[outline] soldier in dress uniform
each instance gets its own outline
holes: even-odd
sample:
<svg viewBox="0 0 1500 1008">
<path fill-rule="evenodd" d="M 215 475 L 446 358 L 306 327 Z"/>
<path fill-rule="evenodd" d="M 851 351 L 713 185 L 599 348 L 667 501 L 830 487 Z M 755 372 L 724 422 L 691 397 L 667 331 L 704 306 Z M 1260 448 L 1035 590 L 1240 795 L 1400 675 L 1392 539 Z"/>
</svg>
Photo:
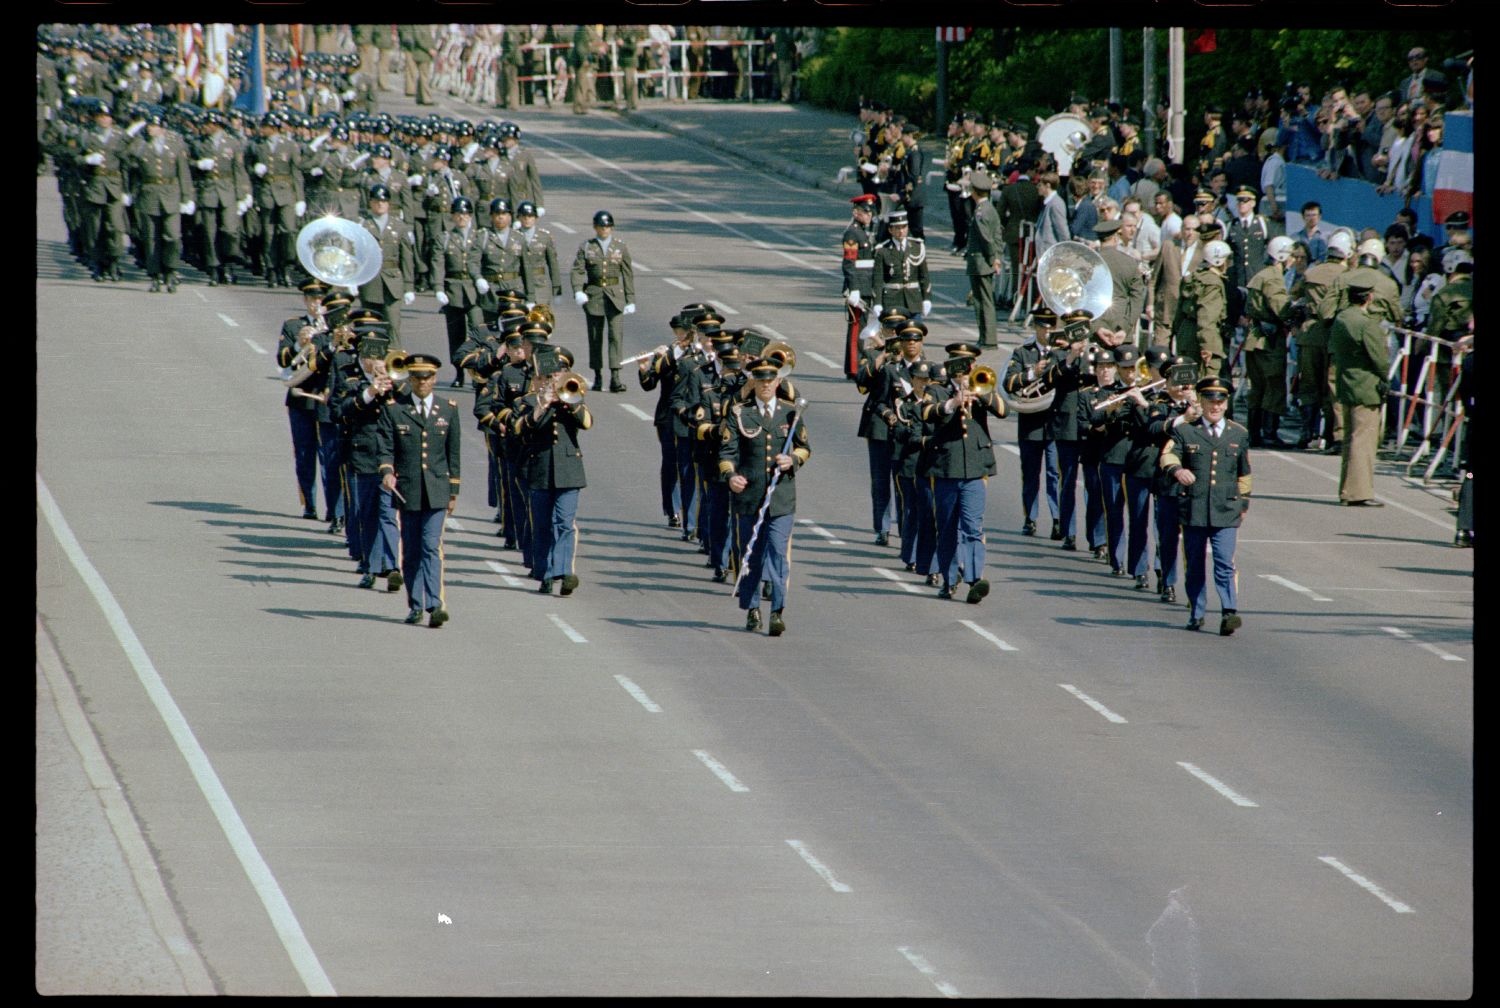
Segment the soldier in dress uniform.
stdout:
<svg viewBox="0 0 1500 1008">
<path fill-rule="evenodd" d="M 1100 351 L 1095 364 L 1097 386 L 1086 393 L 1084 398 L 1090 413 L 1088 421 L 1098 443 L 1099 461 L 1099 488 L 1106 525 L 1106 551 L 1113 577 L 1124 577 L 1127 572 L 1126 540 L 1127 510 L 1126 482 L 1136 430 L 1145 424 L 1147 405 L 1144 395 L 1134 386 L 1133 380 L 1138 353 L 1133 345 L 1125 344 L 1111 350 Z M 1146 545 L 1149 540 L 1145 525 L 1149 514 L 1149 486 L 1143 482 L 1131 487 L 1129 515 L 1130 536 L 1128 566 L 1138 588 L 1144 589 L 1146 581 L 1144 572 Z M 1147 462 L 1153 468 L 1157 459 L 1153 458 Z M 1114 359 L 1105 361 L 1106 354 Z"/>
<path fill-rule="evenodd" d="M 288 386 L 285 401 L 290 424 L 296 480 L 304 519 L 318 520 L 314 497 L 319 461 L 318 400 L 326 375 L 319 376 L 315 366 L 318 356 L 326 350 L 329 336 L 322 312 L 322 299 L 329 289 L 322 281 L 311 279 L 302 286 L 305 312 L 284 321 L 277 351 L 277 363 L 288 378 L 307 372 L 300 383 Z M 325 498 L 332 501 L 338 478 L 336 473 L 325 468 L 323 473 Z M 334 521 L 331 507 L 325 520 Z"/>
<path fill-rule="evenodd" d="M 1186 564 L 1185 587 L 1191 609 L 1187 630 L 1200 631 L 1205 623 L 1207 602 L 1207 552 L 1211 549 L 1213 557 L 1213 577 L 1221 605 L 1220 636 L 1231 636 L 1243 623 L 1237 611 L 1237 574 L 1234 563 L 1238 528 L 1247 509 L 1252 486 L 1248 430 L 1226 417 L 1232 389 L 1227 382 L 1215 374 L 1198 381 L 1196 390 L 1203 414 L 1198 422 L 1176 424 L 1160 458 L 1160 466 L 1177 484 Z"/>
<path fill-rule="evenodd" d="M 538 388 L 524 397 L 516 408 L 516 422 L 526 454 L 524 472 L 530 495 L 534 532 L 533 567 L 542 594 L 551 594 L 556 584 L 559 595 L 568 596 L 580 585 L 575 569 L 577 507 L 587 479 L 578 434 L 591 428 L 594 418 L 583 400 L 582 389 L 571 394 L 557 384 L 566 375 L 562 348 L 545 347 L 535 353 Z"/>
<path fill-rule="evenodd" d="M 696 524 L 708 559 L 704 565 L 714 569 L 713 581 L 724 583 L 731 564 L 732 538 L 730 532 L 729 493 L 718 473 L 718 458 L 721 439 L 719 431 L 734 392 L 728 366 L 740 358 L 732 334 L 721 331 L 712 337 L 710 350 L 701 366 L 691 369 L 674 388 L 673 403 L 682 414 L 691 434 L 693 467 L 700 504 Z"/>
<path fill-rule="evenodd" d="M 511 197 L 514 206 L 524 202 L 530 202 L 537 208 L 539 216 L 545 216 L 545 203 L 540 175 L 530 152 L 521 145 L 521 130 L 514 122 L 505 121 L 500 124 L 499 131 L 504 155 L 511 167 Z"/>
<path fill-rule="evenodd" d="M 638 381 L 643 391 L 658 390 L 658 396 L 653 416 L 653 424 L 657 434 L 661 458 L 659 477 L 662 509 L 669 528 L 681 528 L 684 491 L 678 474 L 674 427 L 674 414 L 671 405 L 674 388 L 680 377 L 679 363 L 692 352 L 692 324 L 680 311 L 668 321 L 674 339 L 651 356 L 642 358 L 638 365 Z"/>
<path fill-rule="evenodd" d="M 259 186 L 256 199 L 264 269 L 268 287 L 290 286 L 286 271 L 296 260 L 295 243 L 299 220 L 305 213 L 302 147 L 296 139 L 282 134 L 283 119 L 279 113 L 272 112 L 263 117 L 261 124 L 265 132 L 249 146 L 245 155 L 254 186 Z"/>
<path fill-rule="evenodd" d="M 770 636 L 781 636 L 786 630 L 784 615 L 789 577 L 789 550 L 796 509 L 796 476 L 811 454 L 809 434 L 796 406 L 780 401 L 777 392 L 781 381 L 777 367 L 769 361 L 755 360 L 746 367 L 753 393 L 748 400 L 733 399 L 721 430 L 718 471 L 729 488 L 739 550 L 748 550 L 748 556 L 742 555 L 737 594 L 740 609 L 747 611 L 745 630 L 754 631 L 762 626 L 758 595 L 762 581 L 770 582 L 771 615 L 768 630 Z"/>
<path fill-rule="evenodd" d="M 202 267 L 209 277 L 209 286 L 238 282 L 233 273 L 233 264 L 240 261 L 241 218 L 251 206 L 251 188 L 240 142 L 225 135 L 225 117 L 215 109 L 207 113 L 202 135 L 192 142 L 189 156 L 192 160 L 198 227 L 202 243 L 200 254 Z"/>
<path fill-rule="evenodd" d="M 1059 470 L 1057 446 L 1052 435 L 1054 407 L 1049 405 L 1046 409 L 1030 411 L 1017 410 L 1017 443 L 1021 472 L 1021 497 L 1024 517 L 1022 535 L 1036 535 L 1042 477 L 1044 469 L 1046 498 L 1051 519 L 1051 539 L 1060 541 L 1062 536 L 1059 514 Z M 1058 322 L 1056 314 L 1046 307 L 1040 306 L 1031 313 L 1031 330 L 1024 341 L 1013 350 L 1001 386 L 1014 400 L 1026 391 L 1025 399 L 1033 399 L 1049 391 L 1042 374 L 1050 349 L 1050 337 Z"/>
<path fill-rule="evenodd" d="M 1137 325 L 1145 307 L 1147 296 L 1145 278 L 1140 269 L 1139 261 L 1122 250 L 1119 245 L 1120 220 L 1099 220 L 1094 229 L 1100 243 L 1098 253 L 1108 267 L 1112 280 L 1112 302 L 1096 321 L 1098 338 L 1113 345 L 1134 341 Z"/>
<path fill-rule="evenodd" d="M 409 390 L 395 382 L 387 370 L 386 356 L 391 347 L 379 323 L 366 323 L 357 327 L 359 367 L 358 376 L 341 391 L 333 411 L 346 433 L 348 444 L 347 472 L 349 496 L 347 521 L 357 527 L 353 537 L 362 553 L 358 565 L 360 588 L 373 588 L 377 577 L 385 578 L 387 592 L 399 591 L 404 580 L 397 559 L 400 532 L 393 494 L 384 485 L 380 462 L 382 416 L 397 396 Z"/>
<path fill-rule="evenodd" d="M 892 211 L 887 222 L 891 236 L 875 248 L 873 256 L 872 282 L 876 290 L 875 315 L 880 315 L 886 306 L 898 310 L 914 321 L 919 321 L 931 312 L 931 285 L 927 263 L 925 243 L 921 239 L 908 236 L 909 224 L 907 211 Z"/>
<path fill-rule="evenodd" d="M 964 161 L 963 157 L 968 138 L 964 128 L 965 116 L 969 114 L 961 111 L 956 113 L 948 129 L 945 158 L 945 187 L 954 237 L 949 253 L 954 255 L 961 254 L 966 242 L 968 208 L 966 198 L 963 194 Z"/>
<path fill-rule="evenodd" d="M 1157 399 L 1150 408 L 1146 434 L 1156 470 L 1152 477 L 1151 491 L 1155 499 L 1155 523 L 1158 563 L 1156 592 L 1163 603 L 1173 604 L 1177 601 L 1176 588 L 1180 575 L 1179 566 L 1181 532 L 1179 483 L 1159 466 L 1160 453 L 1169 441 L 1174 428 L 1182 424 L 1195 424 L 1202 414 L 1197 398 L 1198 365 L 1185 356 L 1177 355 L 1160 364 L 1160 372 L 1167 380 L 1165 397 Z"/>
<path fill-rule="evenodd" d="M 164 285 L 169 293 L 175 293 L 178 285 L 176 270 L 181 245 L 181 216 L 196 213 L 195 195 L 185 145 L 177 133 L 168 134 L 164 116 L 153 111 L 146 116 L 145 135 L 138 137 L 130 149 L 127 160 L 134 189 L 134 207 L 140 224 L 145 252 L 145 269 L 152 279 L 150 292 L 159 292 Z"/>
<path fill-rule="evenodd" d="M 1303 278 L 1303 291 L 1308 303 L 1309 316 L 1296 336 L 1298 348 L 1298 376 L 1297 391 L 1302 413 L 1302 433 L 1297 443 L 1298 449 L 1333 450 L 1341 444 L 1341 425 L 1332 396 L 1332 376 L 1329 368 L 1328 345 L 1329 332 L 1338 307 L 1336 291 L 1353 255 L 1353 243 L 1347 231 L 1339 231 L 1328 238 L 1326 259 L 1309 267 Z"/>
<path fill-rule="evenodd" d="M 842 295 L 845 302 L 846 326 L 844 369 L 847 378 L 856 379 L 859 367 L 860 335 L 863 328 L 867 304 L 873 304 L 873 289 L 874 243 L 869 229 L 877 199 L 873 193 L 866 193 L 849 200 L 853 206 L 851 220 L 844 231 L 842 239 Z"/>
<path fill-rule="evenodd" d="M 869 345 L 862 351 L 856 379 L 858 391 L 865 396 L 856 436 L 866 441 L 869 470 L 872 525 L 876 545 L 889 545 L 893 483 L 889 431 L 883 409 L 891 402 L 895 373 L 886 366 L 901 346 L 897 333 L 908 321 L 905 314 L 893 308 L 880 315 L 877 334 L 867 339 Z"/>
<path fill-rule="evenodd" d="M 1046 386 L 1055 390 L 1050 431 L 1057 450 L 1059 471 L 1058 528 L 1054 530 L 1054 539 L 1061 531 L 1061 550 L 1076 551 L 1075 520 L 1078 475 L 1086 425 L 1080 425 L 1078 406 L 1082 391 L 1095 383 L 1085 352 L 1087 341 L 1082 339 L 1069 341 L 1070 324 L 1086 326 L 1092 319 L 1087 311 L 1079 310 L 1058 320 L 1066 327 L 1051 332 L 1052 347 L 1041 367 Z"/>
<path fill-rule="evenodd" d="M 985 556 L 983 530 L 987 478 L 997 473 L 988 418 L 1004 418 L 1007 408 L 997 389 L 982 391 L 971 387 L 970 376 L 980 351 L 979 346 L 960 342 L 945 347 L 950 356 L 944 368 L 949 384 L 933 395 L 931 387 L 922 415 L 931 428 L 933 493 L 937 528 L 937 567 L 943 582 L 938 597 L 953 599 L 961 577 L 970 584 L 965 602 L 976 605 L 986 597 L 991 587 L 983 572 Z"/>
<path fill-rule="evenodd" d="M 981 348 L 997 346 L 995 302 L 995 282 L 1000 272 L 1003 253 L 1003 231 L 998 212 L 989 198 L 993 183 L 988 173 L 981 169 L 969 173 L 967 184 L 973 204 L 968 226 L 965 261 Z"/>
<path fill-rule="evenodd" d="M 921 419 L 922 392 L 932 377 L 932 368 L 921 358 L 928 327 L 919 321 L 901 321 L 896 327 L 894 339 L 897 349 L 884 362 L 885 381 L 878 383 L 884 388 L 884 397 L 874 404 L 874 414 L 884 423 L 886 434 L 885 444 L 889 455 L 887 466 L 895 485 L 895 505 L 898 533 L 901 539 L 900 555 L 906 570 L 917 571 L 918 540 L 922 532 L 919 521 L 932 510 L 930 486 L 926 488 L 925 502 L 917 486 L 917 468 L 924 445 L 925 423 Z M 915 377 L 915 370 L 925 368 L 925 379 L 919 382 Z M 930 566 L 931 551 L 925 554 Z"/>
<path fill-rule="evenodd" d="M 554 299 L 562 296 L 562 279 L 559 270 L 555 242 L 549 230 L 538 226 L 538 206 L 528 200 L 515 204 L 515 211 L 523 246 L 523 274 L 528 307 L 539 305 L 551 306 Z"/>
<path fill-rule="evenodd" d="M 504 336 L 504 355 L 497 370 L 482 387 L 476 387 L 474 414 L 499 464 L 498 502 L 500 526 L 496 535 L 503 537 L 505 549 L 521 549 L 524 561 L 531 566 L 530 546 L 532 535 L 530 519 L 529 491 L 522 480 L 518 443 L 513 425 L 515 404 L 527 393 L 533 374 L 529 361 L 531 344 L 524 326 Z"/>
<path fill-rule="evenodd" d="M 1252 276 L 1247 284 L 1246 314 L 1250 321 L 1243 345 L 1247 378 L 1250 383 L 1247 423 L 1251 447 L 1287 447 L 1277 436 L 1280 420 L 1286 409 L 1287 313 L 1292 299 L 1287 288 L 1285 271 L 1294 241 L 1286 236 L 1275 236 L 1266 245 L 1268 264 Z"/>
<path fill-rule="evenodd" d="M 482 287 L 480 302 L 486 326 L 495 323 L 501 307 L 497 295 L 500 290 L 522 289 L 527 285 L 524 276 L 524 247 L 518 231 L 512 228 L 512 206 L 505 197 L 496 197 L 489 202 L 490 226 L 482 234 L 480 268 Z"/>
<path fill-rule="evenodd" d="M 94 128 L 83 135 L 79 145 L 82 152 L 77 159 L 81 169 L 84 245 L 91 267 L 92 278 L 97 282 L 120 279 L 120 260 L 125 254 L 127 232 L 126 211 L 133 203 L 133 195 L 126 189 L 124 175 L 131 138 L 125 131 L 115 127 L 112 112 L 107 102 L 98 99 L 94 106 Z"/>
<path fill-rule="evenodd" d="M 381 310 L 387 320 L 390 349 L 402 349 L 400 317 L 402 306 L 410 305 L 415 301 L 414 279 L 416 240 L 414 231 L 406 221 L 392 211 L 392 190 L 386 183 L 376 183 L 367 191 L 367 209 L 359 218 L 359 224 L 374 236 L 381 249 L 381 268 L 377 274 L 358 289 L 361 304 Z"/>
<path fill-rule="evenodd" d="M 470 329 L 483 327 L 484 321 L 479 301 L 481 278 L 480 271 L 482 232 L 473 227 L 473 203 L 466 197 L 459 196 L 449 205 L 453 227 L 441 235 L 434 245 L 429 265 L 437 300 L 444 314 L 449 350 L 449 360 L 455 359 L 459 348 L 467 337 Z M 464 371 L 456 367 L 456 375 L 450 387 L 461 388 L 464 384 Z"/>
<path fill-rule="evenodd" d="M 580 245 L 572 266 L 571 281 L 576 303 L 584 309 L 589 341 L 589 366 L 594 375 L 593 391 L 602 390 L 602 371 L 606 358 L 605 336 L 608 332 L 607 361 L 611 374 L 610 393 L 624 392 L 627 388 L 619 376 L 623 339 L 621 316 L 635 313 L 633 268 L 629 249 L 624 241 L 614 236 L 615 219 L 608 210 L 599 210 L 593 217 L 594 236 Z"/>
</svg>

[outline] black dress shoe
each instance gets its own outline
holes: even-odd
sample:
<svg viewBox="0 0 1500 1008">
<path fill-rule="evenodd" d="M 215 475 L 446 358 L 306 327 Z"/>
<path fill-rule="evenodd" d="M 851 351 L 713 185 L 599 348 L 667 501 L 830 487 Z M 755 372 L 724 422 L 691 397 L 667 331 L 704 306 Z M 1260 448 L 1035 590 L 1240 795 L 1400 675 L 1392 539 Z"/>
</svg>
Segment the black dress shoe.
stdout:
<svg viewBox="0 0 1500 1008">
<path fill-rule="evenodd" d="M 715 583 L 727 583 L 727 573 L 723 568 L 715 567 L 712 579 Z"/>
<path fill-rule="evenodd" d="M 148 292 L 156 293 L 161 291 L 161 283 L 159 279 L 153 278 Z"/>
<path fill-rule="evenodd" d="M 1174 586 L 1166 586 L 1160 594 L 1161 602 L 1169 604 L 1176 604 L 1177 598 Z"/>
<path fill-rule="evenodd" d="M 1201 631 L 1204 624 L 1204 620 L 1200 618 L 1190 618 L 1185 628 L 1187 631 Z"/>
<path fill-rule="evenodd" d="M 1060 520 L 1054 519 L 1052 523 L 1050 535 L 1051 540 L 1055 541 L 1059 541 L 1063 539 L 1063 535 Z"/>
<path fill-rule="evenodd" d="M 424 614 L 423 609 L 419 606 L 412 606 L 403 622 L 409 625 L 413 625 L 420 624 Z"/>
<path fill-rule="evenodd" d="M 768 631 L 769 636 L 774 637 L 778 637 L 782 635 L 786 629 L 781 610 L 773 610 L 770 615 Z"/>
<path fill-rule="evenodd" d="M 176 293 L 178 286 L 178 279 L 175 273 L 168 275 L 166 287 L 168 293 Z"/>
<path fill-rule="evenodd" d="M 340 518 L 335 518 L 330 523 L 328 530 L 329 534 L 338 534 L 343 532 L 345 528 L 345 520 Z"/>
<path fill-rule="evenodd" d="M 311 508 L 309 508 L 304 510 L 301 516 L 303 520 L 317 520 L 318 516 L 316 510 Z"/>
<path fill-rule="evenodd" d="M 950 585 L 944 584 L 940 589 L 938 593 L 938 598 L 945 600 L 951 600 L 954 596 L 954 588 Z"/>
<path fill-rule="evenodd" d="M 212 275 L 209 275 L 207 286 L 212 287 L 217 287 L 219 283 L 218 279 Z"/>
<path fill-rule="evenodd" d="M 904 565 L 904 570 L 907 572 L 915 572 L 916 568 L 915 563 L 908 563 Z"/>
<path fill-rule="evenodd" d="M 1076 538 L 1073 536 L 1067 536 L 1062 541 L 1061 550 L 1077 552 Z"/>
<path fill-rule="evenodd" d="M 579 584 L 579 578 L 574 574 L 568 574 L 561 577 L 561 584 L 559 594 L 562 596 L 569 596 L 576 590 Z"/>
<path fill-rule="evenodd" d="M 889 546 L 889 536 L 887 532 L 877 532 L 875 539 L 875 545 L 880 546 Z"/>
<path fill-rule="evenodd" d="M 1339 455 L 1342 451 L 1342 441 L 1338 440 L 1327 442 L 1326 446 L 1323 450 L 1323 454 L 1328 455 Z"/>
<path fill-rule="evenodd" d="M 1111 577 L 1122 577 L 1126 574 L 1123 568 L 1115 567 L 1111 567 Z"/>
<path fill-rule="evenodd" d="M 1148 578 L 1145 574 L 1136 576 L 1134 588 L 1138 591 L 1144 591 L 1148 586 Z"/>
<path fill-rule="evenodd" d="M 761 614 L 759 608 L 753 608 L 748 610 L 745 624 L 745 630 L 753 632 L 759 630 L 761 626 Z"/>
<path fill-rule="evenodd" d="M 627 390 L 627 386 L 621 381 L 612 380 L 609 387 L 609 393 L 622 393 Z"/>
<path fill-rule="evenodd" d="M 1155 590 L 1155 594 L 1162 595 L 1165 587 L 1160 571 L 1156 571 Z"/>
<path fill-rule="evenodd" d="M 667 523 L 669 528 L 680 528 L 682 525 L 681 515 L 673 514 L 668 517 L 668 521 Z"/>
<path fill-rule="evenodd" d="M 365 573 L 358 583 L 358 587 L 362 589 L 369 589 L 373 588 L 376 578 L 373 573 Z"/>
<path fill-rule="evenodd" d="M 1035 521 L 1027 519 L 1023 525 L 1021 532 L 1022 536 L 1034 536 L 1036 533 L 1037 526 Z"/>
<path fill-rule="evenodd" d="M 1455 548 L 1474 548 L 1473 532 L 1460 530 L 1455 536 L 1453 544 Z"/>
<path fill-rule="evenodd" d="M 537 591 L 542 594 L 550 595 L 553 591 L 552 579 L 543 577 L 540 581 Z"/>
<path fill-rule="evenodd" d="M 449 618 L 448 612 L 443 607 L 439 607 L 431 611 L 428 624 L 430 628 L 441 628 L 443 624 L 447 622 Z"/>
<path fill-rule="evenodd" d="M 1104 559 L 1105 551 L 1105 547 L 1101 546 L 1090 546 L 1089 548 L 1092 559 Z"/>
<path fill-rule="evenodd" d="M 1371 499 L 1348 501 L 1343 501 L 1339 502 L 1344 506 L 1359 507 L 1385 507 L 1384 502 L 1371 498 Z"/>
<path fill-rule="evenodd" d="M 513 550 L 517 548 L 517 542 L 514 538 L 504 540 L 501 548 L 508 550 Z"/>
<path fill-rule="evenodd" d="M 969 590 L 965 601 L 969 604 L 977 604 L 987 596 L 990 590 L 990 586 L 987 580 L 981 578 L 971 582 Z"/>
<path fill-rule="evenodd" d="M 464 384 L 462 377 L 459 377 L 450 382 L 450 388 L 455 389 L 463 388 Z"/>
<path fill-rule="evenodd" d="M 940 585 L 940 579 L 938 574 L 934 573 L 928 575 L 925 579 L 926 585 L 930 587 L 936 587 Z"/>
<path fill-rule="evenodd" d="M 1220 636 L 1229 636 L 1242 626 L 1242 620 L 1234 610 L 1226 610 L 1222 617 L 1219 632 Z"/>
<path fill-rule="evenodd" d="M 602 391 L 603 387 L 603 383 L 602 376 L 598 373 L 596 373 L 591 390 L 597 392 Z"/>
<path fill-rule="evenodd" d="M 387 581 L 387 592 L 395 592 L 401 589 L 404 584 L 404 579 L 400 570 L 393 569 L 386 573 Z"/>
</svg>

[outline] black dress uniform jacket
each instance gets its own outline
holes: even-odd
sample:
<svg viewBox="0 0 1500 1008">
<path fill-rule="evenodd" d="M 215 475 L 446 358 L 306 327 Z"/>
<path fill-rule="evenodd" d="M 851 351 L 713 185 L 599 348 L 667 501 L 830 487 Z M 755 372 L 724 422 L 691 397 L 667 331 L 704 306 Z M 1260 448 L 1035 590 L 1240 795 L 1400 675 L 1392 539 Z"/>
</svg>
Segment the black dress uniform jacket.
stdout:
<svg viewBox="0 0 1500 1008">
<path fill-rule="evenodd" d="M 1179 488 L 1181 518 L 1184 525 L 1220 528 L 1240 526 L 1251 489 L 1251 472 L 1249 456 L 1249 433 L 1245 428 L 1225 417 L 1221 436 L 1216 439 L 1209 434 L 1206 419 L 1177 425 L 1161 457 L 1161 466 L 1170 476 L 1180 468 L 1188 468 L 1197 477 L 1193 485 Z"/>
<path fill-rule="evenodd" d="M 930 475 L 939 478 L 970 479 L 993 476 L 997 470 L 992 440 L 988 427 L 989 417 L 1004 418 L 1006 406 L 997 391 L 980 397 L 967 412 L 957 409 L 949 414 L 944 408 L 950 397 L 950 387 L 932 385 L 927 388 L 928 397 L 923 409 L 923 419 L 930 425 L 933 457 Z"/>
<path fill-rule="evenodd" d="M 525 455 L 523 463 L 523 477 L 528 487 L 535 489 L 581 489 L 587 485 L 582 452 L 578 442 L 578 432 L 592 428 L 592 414 L 583 403 L 570 407 L 555 401 L 544 408 L 539 406 L 537 397 L 533 394 L 524 397 L 515 408 L 517 425 Z"/>
<path fill-rule="evenodd" d="M 400 511 L 414 511 L 446 508 L 449 502 L 459 491 L 461 470 L 459 413 L 456 401 L 433 395 L 432 415 L 424 420 L 410 394 L 398 395 L 382 409 L 379 425 L 379 471 L 395 471 L 399 496 L 395 503 Z"/>
<path fill-rule="evenodd" d="M 725 422 L 720 426 L 719 473 L 724 480 L 736 474 L 746 477 L 747 486 L 741 493 L 731 495 L 731 512 L 737 514 L 754 514 L 758 512 L 776 469 L 775 456 L 783 451 L 793 419 L 798 421 L 789 454 L 794 458 L 793 468 L 781 474 L 771 497 L 766 516 L 774 518 L 794 513 L 796 509 L 796 474 L 812 455 L 807 427 L 786 403 L 777 401 L 774 417 L 767 423 L 762 419 L 757 401 L 744 402 L 736 397 L 728 407 Z"/>
</svg>

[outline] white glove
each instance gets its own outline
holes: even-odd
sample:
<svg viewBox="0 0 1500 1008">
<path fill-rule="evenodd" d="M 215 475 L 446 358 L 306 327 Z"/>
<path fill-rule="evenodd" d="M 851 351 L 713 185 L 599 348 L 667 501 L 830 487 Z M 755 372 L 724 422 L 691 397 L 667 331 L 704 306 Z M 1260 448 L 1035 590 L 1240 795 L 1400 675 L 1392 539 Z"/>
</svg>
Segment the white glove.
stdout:
<svg viewBox="0 0 1500 1008">
<path fill-rule="evenodd" d="M 635 314 L 636 307 L 633 303 L 629 303 L 624 306 L 623 313 L 628 315 L 629 314 Z"/>
<path fill-rule="evenodd" d="M 490 286 L 488 282 L 485 278 L 481 277 L 476 280 L 476 288 L 481 295 L 487 294 L 490 290 Z"/>
<path fill-rule="evenodd" d="M 87 155 L 83 158 L 84 163 L 96 167 L 102 165 L 105 159 L 105 154 L 98 152 L 94 152 Z"/>
<path fill-rule="evenodd" d="M 126 133 L 133 138 L 143 129 L 146 124 L 144 120 L 138 120 L 126 129 Z"/>
<path fill-rule="evenodd" d="M 345 101 L 351 101 L 355 98 L 355 93 L 353 89 L 349 89 L 342 93 L 341 98 Z"/>
<path fill-rule="evenodd" d="M 865 162 L 860 165 L 862 171 L 868 174 L 875 174 L 878 170 L 877 165 L 869 162 Z"/>
<path fill-rule="evenodd" d="M 872 308 L 871 313 L 874 318 L 878 319 L 883 312 L 883 304 L 875 303 Z"/>
<path fill-rule="evenodd" d="M 545 216 L 546 212 L 545 207 L 539 206 L 538 205 L 537 210 L 538 217 Z"/>
<path fill-rule="evenodd" d="M 419 186 L 423 180 L 423 175 L 419 173 L 409 176 L 408 180 L 408 184 L 413 187 Z"/>
<path fill-rule="evenodd" d="M 435 296 L 440 306 L 445 308 L 449 303 L 449 297 L 445 292 L 440 290 L 435 293 Z"/>
<path fill-rule="evenodd" d="M 259 177 L 264 177 L 269 170 L 267 164 L 263 163 L 256 163 L 253 167 L 254 173 Z"/>
<path fill-rule="evenodd" d="M 857 308 L 861 306 L 861 297 L 860 292 L 856 289 L 851 289 L 847 294 L 847 301 L 850 306 Z"/>
<path fill-rule="evenodd" d="M 878 335 L 880 328 L 878 322 L 873 322 L 860 332 L 861 338 L 865 340 L 875 339 Z"/>
<path fill-rule="evenodd" d="M 133 196 L 128 193 L 124 193 L 121 200 L 123 206 L 129 208 L 133 203 Z"/>
<path fill-rule="evenodd" d="M 403 296 L 403 304 L 410 305 L 414 302 L 416 296 L 414 291 L 407 291 Z"/>
<path fill-rule="evenodd" d="M 196 210 L 196 206 L 195 201 L 189 200 L 186 202 L 181 204 L 179 209 L 181 215 L 186 215 L 190 216 L 194 214 Z"/>
<path fill-rule="evenodd" d="M 957 183 L 949 182 L 945 184 L 945 189 L 950 191 L 957 192 L 961 191 L 961 186 Z"/>
<path fill-rule="evenodd" d="M 330 138 L 331 134 L 327 133 L 322 133 L 310 143 L 309 148 L 311 151 L 315 152 Z"/>
<path fill-rule="evenodd" d="M 434 197 L 439 194 L 439 187 L 435 184 L 429 184 L 426 190 L 428 196 Z"/>
<path fill-rule="evenodd" d="M 237 209 L 238 215 L 242 216 L 247 213 L 253 204 L 253 197 L 246 195 L 237 205 Z"/>
<path fill-rule="evenodd" d="M 586 292 L 580 290 L 574 293 L 575 301 L 579 306 L 585 305 L 588 301 L 588 296 Z"/>
<path fill-rule="evenodd" d="M 526 308 L 528 312 L 535 307 L 535 302 L 526 302 Z"/>
<path fill-rule="evenodd" d="M 365 162 L 370 156 L 370 152 L 366 152 L 362 153 L 351 162 L 349 166 L 351 168 L 357 168 Z"/>
<path fill-rule="evenodd" d="M 196 167 L 203 171 L 209 171 L 214 169 L 216 163 L 213 158 L 206 157 L 199 159 L 196 163 Z"/>
<path fill-rule="evenodd" d="M 325 173 L 321 167 L 315 167 L 309 172 L 310 176 L 315 177 L 320 177 Z"/>
<path fill-rule="evenodd" d="M 930 315 L 932 308 L 932 302 L 929 300 L 924 300 L 921 305 L 921 312 L 924 317 Z"/>
<path fill-rule="evenodd" d="M 300 200 L 294 205 L 295 215 L 300 218 L 306 213 L 306 205 L 305 201 Z"/>
</svg>

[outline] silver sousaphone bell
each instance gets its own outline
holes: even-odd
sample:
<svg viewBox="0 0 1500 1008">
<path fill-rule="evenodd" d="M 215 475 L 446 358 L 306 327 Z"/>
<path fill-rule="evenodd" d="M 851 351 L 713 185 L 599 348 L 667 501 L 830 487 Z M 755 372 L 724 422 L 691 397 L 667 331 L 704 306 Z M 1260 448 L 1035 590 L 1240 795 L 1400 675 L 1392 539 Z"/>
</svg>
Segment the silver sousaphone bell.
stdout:
<svg viewBox="0 0 1500 1008">
<path fill-rule="evenodd" d="M 1047 249 L 1036 262 L 1035 271 L 1038 292 L 1045 303 L 1060 318 L 1080 310 L 1087 312 L 1092 321 L 1109 310 L 1113 299 L 1113 279 L 1107 264 L 1097 252 L 1078 242 L 1058 242 Z M 1017 413 L 1041 413 L 1051 406 L 1056 389 L 1043 389 L 1045 381 L 1038 379 L 1015 394 L 1005 394 L 1010 407 Z"/>
<path fill-rule="evenodd" d="M 383 255 L 378 240 L 363 227 L 351 220 L 331 215 L 319 218 L 307 224 L 297 233 L 296 246 L 299 261 L 309 274 L 326 283 L 339 287 L 358 287 L 372 280 L 381 269 Z"/>
</svg>

